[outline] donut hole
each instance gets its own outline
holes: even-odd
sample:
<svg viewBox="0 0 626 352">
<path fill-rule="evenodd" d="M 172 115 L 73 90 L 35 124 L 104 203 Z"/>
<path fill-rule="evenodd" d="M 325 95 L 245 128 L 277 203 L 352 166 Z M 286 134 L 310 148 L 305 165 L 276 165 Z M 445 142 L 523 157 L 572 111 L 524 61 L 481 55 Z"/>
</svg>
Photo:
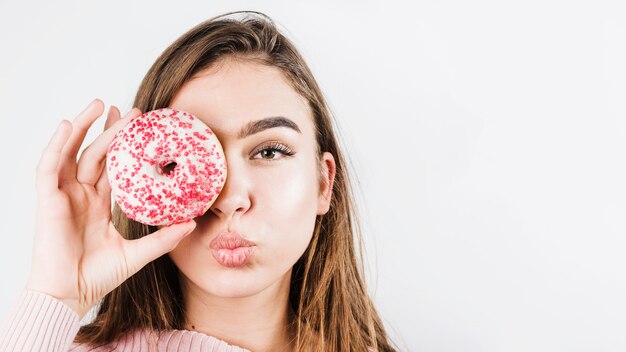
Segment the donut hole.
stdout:
<svg viewBox="0 0 626 352">
<path fill-rule="evenodd" d="M 175 162 L 171 162 L 162 167 L 162 173 L 169 176 L 173 170 L 174 170 L 177 165 L 177 163 Z"/>
</svg>

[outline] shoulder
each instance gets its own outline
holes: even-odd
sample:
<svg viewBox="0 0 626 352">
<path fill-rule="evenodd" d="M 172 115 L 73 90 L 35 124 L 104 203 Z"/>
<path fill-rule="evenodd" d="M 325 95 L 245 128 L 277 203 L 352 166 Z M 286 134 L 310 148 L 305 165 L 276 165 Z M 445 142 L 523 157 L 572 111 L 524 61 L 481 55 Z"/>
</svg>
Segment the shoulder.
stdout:
<svg viewBox="0 0 626 352">
<path fill-rule="evenodd" d="M 74 342 L 71 347 L 70 352 L 94 352 L 117 351 L 194 351 L 223 352 L 249 352 L 248 350 L 237 346 L 228 344 L 227 342 L 205 334 L 193 331 L 183 330 L 168 330 L 158 331 L 143 329 L 127 333 L 121 336 L 110 343 L 102 345 L 84 344 Z"/>
<path fill-rule="evenodd" d="M 18 294 L 17 298 L 9 309 L 9 313 L 0 323 L 0 350 L 26 350 L 30 351 L 49 350 L 66 350 L 74 338 L 80 326 L 79 316 L 66 304 L 47 293 L 29 289 L 24 287 Z"/>
<path fill-rule="evenodd" d="M 117 351 L 123 351 L 129 349 L 133 351 L 154 351 L 158 343 L 158 338 L 155 333 L 154 336 L 147 330 L 139 330 L 139 329 L 121 335 L 111 342 L 103 344 L 73 342 L 70 348 L 69 352 L 94 352 Z"/>
<path fill-rule="evenodd" d="M 95 346 L 95 345 L 73 342 L 69 350 L 71 352 L 84 352 L 91 351 L 96 352 L 111 351 L 115 351 L 118 349 L 117 348 L 108 344 L 100 346 Z"/>
</svg>

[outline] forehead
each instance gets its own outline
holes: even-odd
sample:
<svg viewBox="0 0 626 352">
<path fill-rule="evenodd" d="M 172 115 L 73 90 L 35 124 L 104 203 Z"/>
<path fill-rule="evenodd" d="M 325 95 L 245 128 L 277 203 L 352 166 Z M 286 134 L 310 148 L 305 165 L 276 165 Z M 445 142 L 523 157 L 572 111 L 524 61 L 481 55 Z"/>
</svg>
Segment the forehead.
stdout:
<svg viewBox="0 0 626 352">
<path fill-rule="evenodd" d="M 228 60 L 197 73 L 181 87 L 170 104 L 170 107 L 186 111 L 196 116 L 208 125 L 219 137 L 235 139 L 241 127 L 252 121 L 275 116 L 283 116 L 295 122 L 303 133 L 312 133 L 312 120 L 306 100 L 293 89 L 284 75 L 279 69 L 251 62 L 232 61 Z"/>
</svg>

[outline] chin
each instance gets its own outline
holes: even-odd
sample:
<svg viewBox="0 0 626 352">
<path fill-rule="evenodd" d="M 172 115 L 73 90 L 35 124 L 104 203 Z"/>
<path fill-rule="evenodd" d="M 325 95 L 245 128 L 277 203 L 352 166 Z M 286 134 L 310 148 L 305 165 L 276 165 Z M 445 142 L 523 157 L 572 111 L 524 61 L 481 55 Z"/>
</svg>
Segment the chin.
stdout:
<svg viewBox="0 0 626 352">
<path fill-rule="evenodd" d="M 285 290 L 289 290 L 291 275 L 291 269 L 286 272 L 278 271 L 259 270 L 259 267 L 254 268 L 250 267 L 234 269 L 225 268 L 219 265 L 217 269 L 212 267 L 209 273 L 195 272 L 193 276 L 186 275 L 188 280 L 192 280 L 195 286 L 210 295 L 225 298 L 242 298 L 252 296 L 266 290 L 278 292 Z"/>
<path fill-rule="evenodd" d="M 178 257 L 173 256 L 173 260 L 178 268 L 183 280 L 193 288 L 200 290 L 211 296 L 226 298 L 240 298 L 252 296 L 267 289 L 280 291 L 289 289 L 291 276 L 291 267 L 285 268 L 264 265 L 254 258 L 243 266 L 230 268 L 220 265 L 210 254 L 202 263 L 187 261 L 177 262 Z"/>
<path fill-rule="evenodd" d="M 230 269 L 221 267 L 209 274 L 196 273 L 193 277 L 194 284 L 207 293 L 215 296 L 227 298 L 240 298 L 254 295 L 261 291 L 272 283 L 266 278 L 262 277 L 259 273 L 252 270 Z M 188 280 L 192 277 L 187 276 Z"/>
<path fill-rule="evenodd" d="M 256 290 L 252 288 L 248 287 L 244 287 L 241 285 L 229 285 L 227 286 L 221 286 L 217 287 L 215 286 L 204 288 L 205 291 L 211 295 L 218 297 L 225 298 L 243 298 L 253 296 L 261 290 Z"/>
</svg>

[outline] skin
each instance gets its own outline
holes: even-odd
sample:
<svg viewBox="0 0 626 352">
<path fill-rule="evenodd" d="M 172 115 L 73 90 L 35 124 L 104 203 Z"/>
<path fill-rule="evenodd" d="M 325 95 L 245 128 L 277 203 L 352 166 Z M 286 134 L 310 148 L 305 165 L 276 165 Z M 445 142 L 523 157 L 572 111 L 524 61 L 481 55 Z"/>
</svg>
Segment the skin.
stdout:
<svg viewBox="0 0 626 352">
<path fill-rule="evenodd" d="M 227 61 L 194 75 L 178 92 L 169 106 L 193 114 L 210 127 L 220 141 L 227 160 L 227 178 L 220 195 L 205 214 L 194 219 L 198 225 L 168 254 L 180 270 L 186 303 L 186 329 L 201 332 L 254 351 L 285 351 L 294 348 L 289 342 L 294 333 L 286 328 L 292 313 L 288 304 L 288 296 L 292 266 L 303 254 L 311 239 L 317 215 L 325 214 L 329 208 L 335 171 L 335 162 L 332 154 L 325 152 L 319 165 L 316 156 L 316 142 L 312 115 L 306 102 L 290 85 L 279 69 L 249 62 Z M 228 268 L 221 265 L 211 256 L 209 242 L 224 230 L 238 231 L 246 238 L 256 243 L 255 253 L 243 267 Z M 302 133 L 283 127 L 275 127 L 241 139 L 237 137 L 238 130 L 249 122 L 271 116 L 284 116 L 296 123 Z M 260 151 L 272 147 L 266 144 L 271 140 L 288 147 L 296 154 L 288 156 L 279 151 Z M 326 182 L 319 182 L 318 171 Z"/>
</svg>

